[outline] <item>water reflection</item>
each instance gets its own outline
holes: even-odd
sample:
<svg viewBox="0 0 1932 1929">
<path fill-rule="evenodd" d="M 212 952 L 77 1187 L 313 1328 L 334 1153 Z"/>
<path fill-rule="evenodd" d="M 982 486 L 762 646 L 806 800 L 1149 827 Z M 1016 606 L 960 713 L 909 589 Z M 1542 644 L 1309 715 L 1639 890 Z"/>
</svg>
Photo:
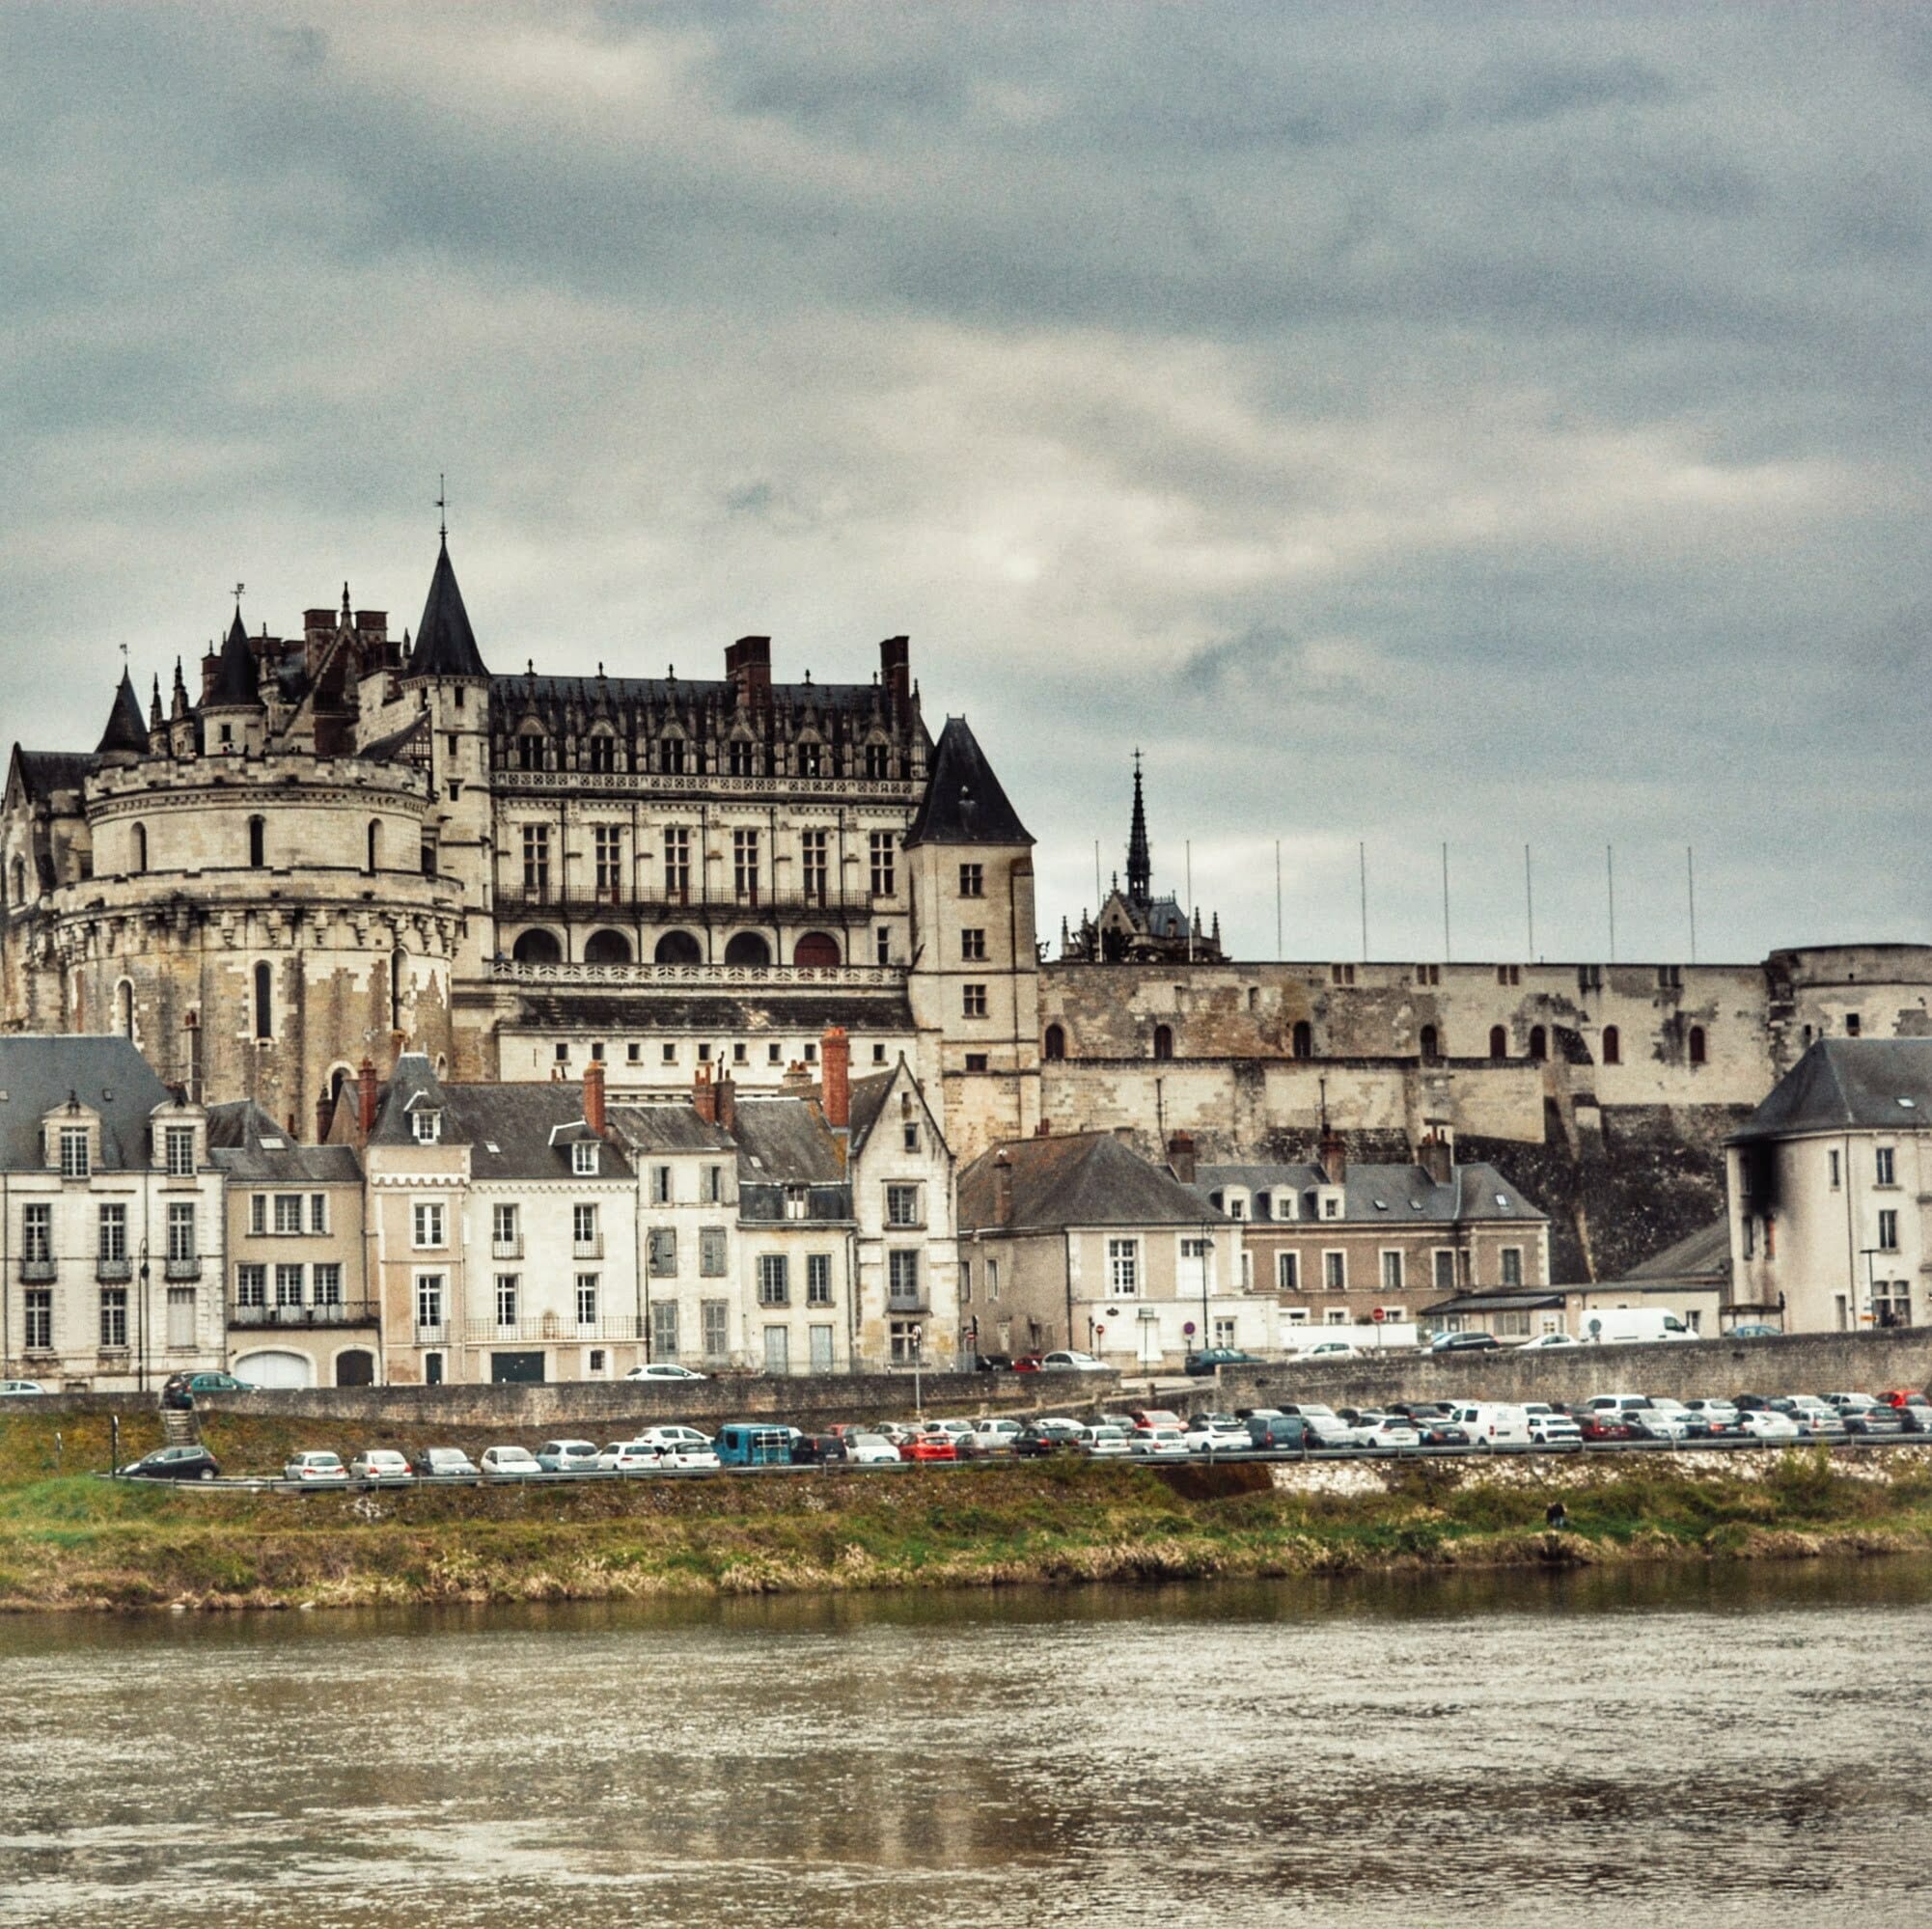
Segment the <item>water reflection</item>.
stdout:
<svg viewBox="0 0 1932 1929">
<path fill-rule="evenodd" d="M 1815 1893 L 1871 1925 L 1921 1920 L 1911 1876 L 1932 1847 L 1922 1796 L 1932 1750 L 1918 1733 L 1932 1686 L 1932 1563 L 1898 1562 L 1040 1593 L 141 1620 L 19 1619 L 0 1628 L 0 1923 L 142 1924 L 207 1909 L 263 1925 L 732 1924 L 1139 1923 L 1333 1922 L 1360 1913 L 1398 1922 L 1621 1924 L 1689 1909 L 1702 1924 L 1756 1921 L 1779 1898 Z"/>
</svg>

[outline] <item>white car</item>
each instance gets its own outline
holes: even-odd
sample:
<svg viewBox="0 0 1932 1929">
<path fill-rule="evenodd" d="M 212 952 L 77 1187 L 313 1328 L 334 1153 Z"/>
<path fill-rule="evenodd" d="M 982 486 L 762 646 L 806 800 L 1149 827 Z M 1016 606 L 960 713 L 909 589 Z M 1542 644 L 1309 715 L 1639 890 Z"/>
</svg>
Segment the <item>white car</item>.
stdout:
<svg viewBox="0 0 1932 1929">
<path fill-rule="evenodd" d="M 982 1419 L 973 1430 L 973 1437 L 977 1446 L 990 1452 L 999 1453 L 1010 1453 L 1015 1440 L 1020 1430 L 1020 1422 L 1011 1419 Z"/>
<path fill-rule="evenodd" d="M 621 1473 L 655 1472 L 666 1463 L 666 1456 L 676 1450 L 674 1447 L 640 1438 L 636 1440 L 609 1444 L 597 1454 L 595 1464 L 599 1471 Z"/>
<path fill-rule="evenodd" d="M 593 1442 L 577 1439 L 558 1439 L 544 1442 L 537 1451 L 539 1468 L 548 1473 L 586 1473 L 597 1471 L 599 1450 Z"/>
<path fill-rule="evenodd" d="M 1407 1417 L 1399 1415 L 1379 1415 L 1372 1418 L 1365 1415 L 1363 1421 L 1353 1431 L 1355 1445 L 1371 1448 L 1406 1449 L 1420 1447 L 1421 1441 L 1421 1433 Z"/>
<path fill-rule="evenodd" d="M 1800 1439 L 1800 1427 L 1788 1415 L 1768 1409 L 1743 1411 L 1738 1417 L 1747 1436 L 1755 1440 L 1782 1444 Z"/>
<path fill-rule="evenodd" d="M 1074 1349 L 1060 1349 L 1041 1355 L 1040 1367 L 1041 1371 L 1071 1370 L 1086 1372 L 1103 1372 L 1111 1370 L 1100 1360 L 1086 1352 Z"/>
<path fill-rule="evenodd" d="M 348 1472 L 351 1478 L 374 1482 L 401 1482 L 413 1479 L 413 1473 L 404 1455 L 395 1449 L 366 1449 L 351 1461 Z"/>
<path fill-rule="evenodd" d="M 920 1430 L 928 1437 L 946 1437 L 955 1442 L 974 1435 L 977 1429 L 974 1421 L 958 1419 L 927 1419 Z"/>
<path fill-rule="evenodd" d="M 652 1363 L 631 1368 L 624 1377 L 628 1380 L 653 1380 L 689 1382 L 705 1380 L 707 1376 L 682 1365 L 671 1363 Z"/>
<path fill-rule="evenodd" d="M 700 1445 L 682 1441 L 660 1448 L 658 1464 L 663 1469 L 678 1472 L 718 1471 L 721 1467 L 720 1457 L 709 1444 Z"/>
<path fill-rule="evenodd" d="M 29 1396 L 42 1394 L 46 1391 L 41 1383 L 28 1379 L 0 1379 L 0 1397 L 11 1396 Z"/>
<path fill-rule="evenodd" d="M 1581 1343 L 1570 1335 L 1560 1332 L 1551 1332 L 1536 1336 L 1520 1343 L 1520 1350 L 1532 1350 L 1559 1347 L 1574 1347 Z"/>
<path fill-rule="evenodd" d="M 533 1453 L 522 1446 L 493 1446 L 483 1450 L 480 1464 L 482 1474 L 485 1476 L 511 1477 L 533 1477 L 540 1474 L 543 1471 Z"/>
<path fill-rule="evenodd" d="M 1082 1449 L 1092 1457 L 1122 1457 L 1134 1450 L 1129 1429 L 1113 1425 L 1096 1425 L 1087 1431 L 1085 1438 L 1078 1443 Z"/>
<path fill-rule="evenodd" d="M 313 1450 L 297 1452 L 284 1466 L 284 1478 L 306 1483 L 345 1483 L 349 1476 L 347 1470 L 337 1453 L 329 1451 Z"/>
<path fill-rule="evenodd" d="M 1528 1420 L 1531 1442 L 1536 1445 L 1582 1446 L 1582 1433 L 1580 1423 L 1568 1413 L 1559 1413 L 1546 1403 L 1526 1403 L 1524 1410 Z"/>
<path fill-rule="evenodd" d="M 1350 1342 L 1337 1339 L 1319 1341 L 1297 1350 L 1294 1357 L 1297 1362 L 1315 1362 L 1327 1360 L 1352 1360 L 1359 1357 L 1358 1349 Z"/>
<path fill-rule="evenodd" d="M 852 1463 L 860 1465 L 896 1465 L 901 1462 L 900 1450 L 881 1434 L 867 1432 L 845 1436 L 848 1458 Z"/>
<path fill-rule="evenodd" d="M 1185 1428 L 1185 1437 L 1191 1451 L 1201 1452 L 1247 1451 L 1254 1444 L 1245 1423 L 1227 1417 L 1213 1416 L 1197 1418 Z"/>
<path fill-rule="evenodd" d="M 1731 1401 L 1724 1399 L 1697 1398 L 1684 1403 L 1686 1411 L 1704 1420 L 1733 1426 L 1740 1419 L 1739 1411 Z"/>
<path fill-rule="evenodd" d="M 1825 1402 L 1833 1406 L 1842 1415 L 1867 1410 L 1881 1404 L 1874 1396 L 1861 1392 L 1828 1392 L 1822 1396 Z"/>
<path fill-rule="evenodd" d="M 709 1436 L 695 1428 L 685 1425 L 673 1424 L 649 1427 L 638 1436 L 639 1440 L 661 1447 L 704 1449 L 711 1447 L 713 1444 Z"/>
<path fill-rule="evenodd" d="M 1145 1457 L 1183 1457 L 1190 1451 L 1182 1430 L 1176 1426 L 1160 1425 L 1138 1430 L 1129 1440 L 1129 1452 Z"/>
</svg>

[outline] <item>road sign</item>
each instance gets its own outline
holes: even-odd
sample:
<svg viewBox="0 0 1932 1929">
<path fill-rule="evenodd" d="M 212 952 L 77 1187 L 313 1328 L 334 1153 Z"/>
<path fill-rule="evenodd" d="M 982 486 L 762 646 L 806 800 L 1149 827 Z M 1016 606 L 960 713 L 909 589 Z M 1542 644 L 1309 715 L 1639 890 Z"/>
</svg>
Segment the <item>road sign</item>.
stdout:
<svg viewBox="0 0 1932 1929">
<path fill-rule="evenodd" d="M 1378 1307 L 1371 1311 L 1371 1321 L 1378 1325 L 1385 1321 L 1385 1309 Z"/>
</svg>

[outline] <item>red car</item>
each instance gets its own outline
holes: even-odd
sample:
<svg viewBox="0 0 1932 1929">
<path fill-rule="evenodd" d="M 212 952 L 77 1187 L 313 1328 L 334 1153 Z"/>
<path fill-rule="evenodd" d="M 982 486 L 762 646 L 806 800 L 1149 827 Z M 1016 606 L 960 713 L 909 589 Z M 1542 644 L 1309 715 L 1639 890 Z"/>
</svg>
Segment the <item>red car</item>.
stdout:
<svg viewBox="0 0 1932 1929">
<path fill-rule="evenodd" d="M 1583 1441 L 1626 1441 L 1635 1438 L 1634 1427 L 1621 1421 L 1608 1418 L 1599 1412 L 1577 1417 Z"/>
<path fill-rule="evenodd" d="M 1169 1410 L 1147 1409 L 1144 1410 L 1130 1410 L 1129 1417 L 1135 1433 L 1145 1435 L 1163 1427 L 1180 1429 L 1184 1423 L 1176 1414 Z"/>
<path fill-rule="evenodd" d="M 1885 1392 L 1878 1396 L 1882 1402 L 1894 1407 L 1925 1407 L 1932 1404 L 1925 1393 L 1912 1390 L 1897 1389 Z"/>
<path fill-rule="evenodd" d="M 952 1437 L 944 1435 L 924 1434 L 899 1444 L 901 1459 L 917 1462 L 955 1462 L 959 1456 Z"/>
<path fill-rule="evenodd" d="M 1041 1371 L 1041 1356 L 1037 1353 L 1031 1353 L 1014 1359 L 1010 1370 L 1017 1373 Z"/>
</svg>

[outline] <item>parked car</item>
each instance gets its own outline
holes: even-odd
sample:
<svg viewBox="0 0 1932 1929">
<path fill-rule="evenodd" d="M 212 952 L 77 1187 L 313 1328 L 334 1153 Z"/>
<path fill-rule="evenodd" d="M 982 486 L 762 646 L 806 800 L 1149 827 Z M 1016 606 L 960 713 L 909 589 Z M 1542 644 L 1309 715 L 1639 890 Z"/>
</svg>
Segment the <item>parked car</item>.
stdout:
<svg viewBox="0 0 1932 1929">
<path fill-rule="evenodd" d="M 1172 1428 L 1179 1432 L 1183 1423 L 1178 1414 L 1166 1409 L 1136 1409 L 1129 1412 L 1130 1428 L 1137 1433 L 1161 1428 Z"/>
<path fill-rule="evenodd" d="M 901 1459 L 900 1449 L 877 1432 L 856 1432 L 845 1436 L 848 1455 L 853 1463 L 861 1466 L 898 1465 Z"/>
<path fill-rule="evenodd" d="M 1538 1335 L 1519 1343 L 1518 1350 L 1537 1350 L 1560 1347 L 1574 1347 L 1581 1343 L 1573 1337 L 1564 1332 L 1554 1331 Z"/>
<path fill-rule="evenodd" d="M 1901 1409 L 1875 1403 L 1870 1407 L 1856 1409 L 1843 1415 L 1847 1434 L 1866 1438 L 1901 1438 L 1911 1431 Z"/>
<path fill-rule="evenodd" d="M 1365 1421 L 1356 1430 L 1356 1444 L 1366 1447 L 1380 1449 L 1403 1449 L 1419 1447 L 1422 1444 L 1421 1432 L 1407 1417 L 1386 1414 Z"/>
<path fill-rule="evenodd" d="M 309 1484 L 321 1483 L 345 1483 L 349 1475 L 346 1468 L 337 1453 L 325 1450 L 305 1450 L 296 1452 L 284 1466 L 283 1474 L 284 1479 Z"/>
<path fill-rule="evenodd" d="M 539 1475 L 542 1471 L 533 1453 L 519 1445 L 499 1445 L 485 1448 L 481 1458 L 480 1471 L 485 1476 L 525 1478 Z"/>
<path fill-rule="evenodd" d="M 1429 1352 L 1437 1353 L 1497 1350 L 1501 1345 L 1495 1334 L 1476 1332 L 1446 1332 L 1435 1336 L 1429 1343 Z"/>
<path fill-rule="evenodd" d="M 1932 1407 L 1932 1400 L 1924 1392 L 1913 1390 L 1896 1389 L 1887 1391 L 1879 1396 L 1885 1403 L 1897 1407 Z"/>
<path fill-rule="evenodd" d="M 1010 1357 L 1003 1355 L 975 1354 L 974 1366 L 976 1371 L 990 1372 L 1012 1370 L 1013 1363 Z"/>
<path fill-rule="evenodd" d="M 921 1434 L 900 1448 L 901 1459 L 915 1463 L 941 1462 L 955 1462 L 959 1457 L 952 1436 L 944 1433 Z"/>
<path fill-rule="evenodd" d="M 1799 1424 L 1791 1416 L 1768 1407 L 1748 1409 L 1740 1414 L 1740 1423 L 1746 1436 L 1756 1441 L 1777 1444 L 1794 1442 L 1802 1436 Z"/>
<path fill-rule="evenodd" d="M 610 1443 L 596 1454 L 594 1466 L 599 1471 L 622 1474 L 632 1474 L 659 1471 L 666 1448 L 659 1444 L 639 1438 L 627 1441 Z"/>
<path fill-rule="evenodd" d="M 1912 1404 L 1896 1407 L 1892 1410 L 1899 1415 L 1907 1432 L 1919 1435 L 1932 1435 L 1932 1405 Z"/>
<path fill-rule="evenodd" d="M 1842 1392 L 1825 1393 L 1820 1397 L 1847 1417 L 1852 1413 L 1881 1404 L 1877 1398 L 1866 1393 Z"/>
<path fill-rule="evenodd" d="M 418 1450 L 411 1463 L 413 1471 L 419 1478 L 436 1478 L 476 1477 L 479 1470 L 464 1450 L 453 1447 L 430 1447 Z"/>
<path fill-rule="evenodd" d="M 1655 1407 L 1628 1409 L 1623 1416 L 1636 1439 L 1674 1445 L 1686 1438 L 1689 1430 L 1683 1416 Z"/>
<path fill-rule="evenodd" d="M 396 1483 L 412 1481 L 413 1474 L 406 1458 L 400 1450 L 374 1448 L 362 1450 L 349 1464 L 349 1475 L 353 1479 L 376 1483 Z"/>
<path fill-rule="evenodd" d="M 1189 1450 L 1182 1429 L 1177 1425 L 1161 1425 L 1138 1429 L 1128 1439 L 1129 1450 L 1133 1455 L 1154 1457 L 1184 1457 Z"/>
<path fill-rule="evenodd" d="M 1724 1337 L 1732 1339 L 1753 1339 L 1781 1337 L 1781 1329 L 1768 1324 L 1753 1322 L 1747 1322 L 1731 1328 Z"/>
<path fill-rule="evenodd" d="M 1326 1361 L 1352 1360 L 1359 1357 L 1359 1352 L 1352 1342 L 1337 1339 L 1326 1339 L 1297 1348 L 1293 1356 L 1296 1363 L 1320 1363 Z"/>
<path fill-rule="evenodd" d="M 1040 1356 L 1040 1371 L 1066 1370 L 1086 1372 L 1105 1372 L 1111 1370 L 1099 1360 L 1090 1354 L 1075 1349 L 1062 1349 L 1047 1352 Z"/>
<path fill-rule="evenodd" d="M 1846 1433 L 1845 1421 L 1835 1409 L 1815 1395 L 1799 1395 L 1778 1401 L 1777 1406 L 1795 1419 L 1804 1435 L 1816 1438 L 1844 1438 Z"/>
<path fill-rule="evenodd" d="M 1628 1441 L 1636 1437 L 1625 1414 L 1612 1409 L 1591 1409 L 1577 1417 L 1582 1439 L 1587 1443 L 1594 1444 Z"/>
<path fill-rule="evenodd" d="M 989 1418 L 981 1419 L 973 1431 L 972 1437 L 978 1446 L 991 1453 L 1008 1454 L 1012 1451 L 1013 1444 L 1021 1429 L 1021 1421 L 1008 1418 Z"/>
<path fill-rule="evenodd" d="M 1183 1430 L 1191 1449 L 1198 1452 L 1225 1452 L 1249 1450 L 1253 1441 L 1245 1422 L 1230 1415 L 1211 1414 L 1195 1417 Z"/>
<path fill-rule="evenodd" d="M 672 1424 L 649 1427 L 637 1437 L 661 1447 L 705 1449 L 713 1447 L 711 1439 L 700 1430 L 687 1425 Z"/>
<path fill-rule="evenodd" d="M 1078 1422 L 1059 1418 L 1042 1418 L 1026 1422 L 1014 1441 L 1013 1451 L 1016 1457 L 1041 1457 L 1072 1447 L 1083 1440 L 1088 1430 Z"/>
<path fill-rule="evenodd" d="M 543 1443 L 536 1452 L 538 1467 L 548 1473 L 586 1473 L 598 1471 L 599 1447 L 593 1442 L 582 1440 L 554 1440 Z"/>
<path fill-rule="evenodd" d="M 1010 1370 L 1019 1373 L 1029 1373 L 1041 1371 L 1042 1360 L 1038 1353 L 1030 1353 L 1017 1357 L 1012 1361 Z"/>
<path fill-rule="evenodd" d="M 29 1379 L 0 1379 L 0 1397 L 41 1395 L 47 1390 L 39 1382 Z"/>
<path fill-rule="evenodd" d="M 156 1449 L 123 1467 L 119 1472 L 123 1477 L 164 1480 L 212 1480 L 220 1474 L 219 1465 L 206 1447 L 198 1445 L 177 1445 Z"/>
<path fill-rule="evenodd" d="M 818 1465 L 844 1464 L 849 1458 L 848 1448 L 841 1437 L 829 1433 L 819 1434 L 801 1434 L 790 1442 L 790 1460 L 792 1465 Z"/>
<path fill-rule="evenodd" d="M 1182 1363 L 1185 1374 L 1199 1377 L 1211 1376 L 1220 1366 L 1228 1366 L 1263 1364 L 1259 1357 L 1231 1347 L 1213 1347 L 1188 1353 Z"/>
<path fill-rule="evenodd" d="M 704 1381 L 709 1376 L 674 1363 L 651 1363 L 630 1368 L 624 1377 L 628 1380 L 643 1380 L 687 1382 Z"/>
<path fill-rule="evenodd" d="M 1325 1443 L 1310 1421 L 1301 1416 L 1279 1413 L 1264 1416 L 1257 1414 L 1250 1417 L 1247 1423 L 1253 1447 L 1258 1450 L 1298 1450 L 1304 1452 L 1324 1448 Z"/>
<path fill-rule="evenodd" d="M 1532 1444 L 1546 1446 L 1581 1446 L 1583 1437 L 1580 1425 L 1574 1417 L 1566 1412 L 1560 1412 L 1547 1403 L 1526 1403 L 1524 1409 Z"/>
<path fill-rule="evenodd" d="M 1421 1445 L 1425 1447 L 1467 1447 L 1473 1444 L 1468 1430 L 1445 1417 L 1423 1415 L 1411 1417 L 1411 1423 L 1418 1431 Z"/>
<path fill-rule="evenodd" d="M 1685 1410 L 1699 1416 L 1713 1425 L 1729 1424 L 1734 1426 L 1740 1411 L 1733 1401 L 1727 1399 L 1695 1398 L 1684 1403 Z"/>
<path fill-rule="evenodd" d="M 790 1464 L 790 1445 L 792 1429 L 772 1423 L 732 1422 L 721 1427 L 712 1445 L 722 1465 L 730 1467 L 746 1467 Z"/>
<path fill-rule="evenodd" d="M 255 1391 L 254 1386 L 224 1372 L 213 1371 L 173 1373 L 162 1385 L 161 1399 L 162 1406 L 179 1411 L 191 1410 L 196 1395 L 204 1393 Z"/>
<path fill-rule="evenodd" d="M 1087 1429 L 1084 1438 L 1074 1444 L 1074 1450 L 1086 1453 L 1093 1457 L 1124 1457 L 1134 1450 L 1131 1430 L 1115 1425 L 1096 1425 Z"/>
</svg>

